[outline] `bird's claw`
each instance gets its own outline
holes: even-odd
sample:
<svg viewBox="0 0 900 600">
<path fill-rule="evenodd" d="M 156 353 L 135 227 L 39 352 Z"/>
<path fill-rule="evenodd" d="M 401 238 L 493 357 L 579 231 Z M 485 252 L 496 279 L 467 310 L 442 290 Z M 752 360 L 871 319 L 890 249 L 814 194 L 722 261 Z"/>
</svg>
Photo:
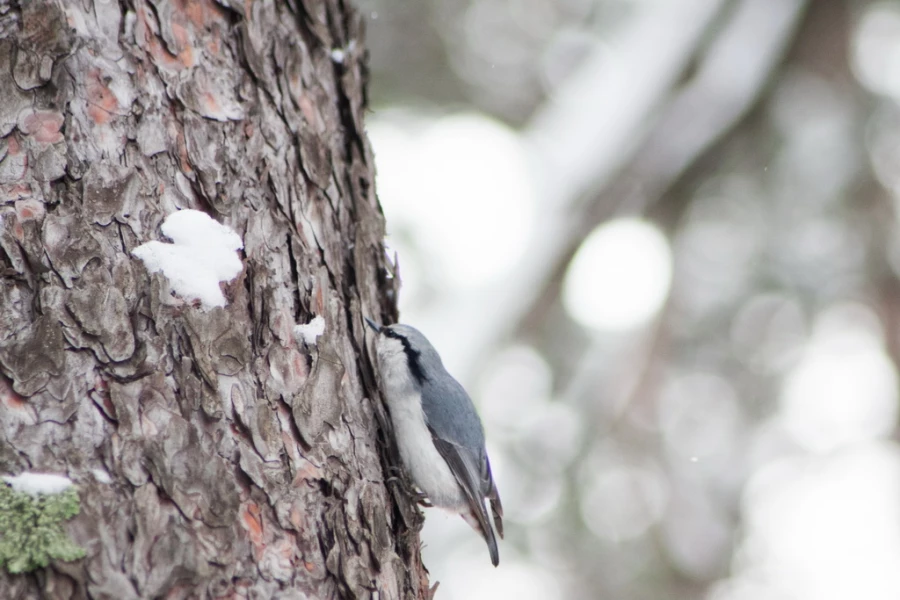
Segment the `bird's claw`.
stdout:
<svg viewBox="0 0 900 600">
<path fill-rule="evenodd" d="M 402 476 L 402 471 L 396 467 L 388 467 L 388 470 L 397 474 L 390 476 L 385 479 L 385 483 L 396 483 L 403 491 L 407 495 L 417 504 L 424 507 L 433 507 L 433 504 L 429 501 L 426 493 L 417 490 L 411 485 L 407 479 Z"/>
</svg>

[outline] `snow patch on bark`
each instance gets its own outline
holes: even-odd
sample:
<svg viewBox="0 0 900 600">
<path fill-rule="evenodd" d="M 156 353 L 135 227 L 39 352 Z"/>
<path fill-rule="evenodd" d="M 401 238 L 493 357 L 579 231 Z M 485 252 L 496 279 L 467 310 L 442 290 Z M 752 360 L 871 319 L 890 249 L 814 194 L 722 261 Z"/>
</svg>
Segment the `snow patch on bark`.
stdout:
<svg viewBox="0 0 900 600">
<path fill-rule="evenodd" d="M 300 325 L 295 325 L 293 332 L 297 339 L 310 346 L 315 345 L 318 337 L 324 333 L 325 325 L 325 320 L 320 316 L 315 316 L 308 324 Z"/>
<path fill-rule="evenodd" d="M 72 481 L 66 477 L 57 475 L 40 473 L 25 472 L 17 476 L 3 476 L 4 481 L 11 486 L 14 491 L 24 493 L 34 496 L 39 494 L 50 495 L 60 494 L 73 485 Z"/>
<path fill-rule="evenodd" d="M 169 215 L 164 222 L 161 229 L 163 234 L 172 240 L 172 244 L 150 241 L 134 249 L 132 254 L 144 262 L 149 272 L 161 272 L 167 279 L 173 291 L 185 299 L 200 301 L 204 308 L 224 307 L 227 303 L 219 284 L 233 280 L 242 270 L 242 262 L 235 252 L 243 248 L 243 243 L 239 235 L 230 228 L 217 222 L 203 212 L 192 210 L 182 210 Z"/>
</svg>

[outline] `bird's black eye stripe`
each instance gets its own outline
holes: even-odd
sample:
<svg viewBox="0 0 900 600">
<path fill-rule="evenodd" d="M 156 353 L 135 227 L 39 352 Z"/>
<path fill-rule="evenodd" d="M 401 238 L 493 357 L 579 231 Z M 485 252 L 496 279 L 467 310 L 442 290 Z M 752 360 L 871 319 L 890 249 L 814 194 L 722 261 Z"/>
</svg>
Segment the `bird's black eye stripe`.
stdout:
<svg viewBox="0 0 900 600">
<path fill-rule="evenodd" d="M 424 383 L 426 378 L 419 362 L 420 352 L 413 349 L 410 344 L 407 338 L 391 329 L 385 328 L 381 331 L 387 336 L 399 340 L 407 357 L 410 369 L 413 375 L 420 384 Z"/>
</svg>

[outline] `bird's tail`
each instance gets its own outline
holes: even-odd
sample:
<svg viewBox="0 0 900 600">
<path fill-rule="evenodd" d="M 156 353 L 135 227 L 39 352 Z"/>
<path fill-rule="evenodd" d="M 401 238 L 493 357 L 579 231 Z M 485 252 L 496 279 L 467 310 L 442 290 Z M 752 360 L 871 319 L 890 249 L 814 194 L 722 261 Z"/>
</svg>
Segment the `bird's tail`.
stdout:
<svg viewBox="0 0 900 600">
<path fill-rule="evenodd" d="M 498 566 L 499 562 L 499 551 L 496 536 L 490 522 L 483 501 L 480 506 L 476 509 L 462 513 L 462 517 L 473 529 L 480 533 L 485 540 L 487 544 L 493 566 Z"/>
<path fill-rule="evenodd" d="M 494 525 L 501 540 L 504 536 L 502 519 L 503 513 L 502 505 L 496 485 L 491 479 L 491 489 L 487 497 L 488 497 L 493 518 Z"/>
</svg>

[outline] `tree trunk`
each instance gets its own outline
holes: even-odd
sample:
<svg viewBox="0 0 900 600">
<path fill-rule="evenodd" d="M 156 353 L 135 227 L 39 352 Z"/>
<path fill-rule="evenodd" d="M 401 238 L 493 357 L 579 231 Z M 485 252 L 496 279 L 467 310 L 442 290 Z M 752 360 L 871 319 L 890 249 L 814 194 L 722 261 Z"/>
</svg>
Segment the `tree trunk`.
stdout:
<svg viewBox="0 0 900 600">
<path fill-rule="evenodd" d="M 393 317 L 396 286 L 382 245 L 383 221 L 374 191 L 372 154 L 364 133 L 366 66 L 360 21 L 344 0 L 228 1 L 146 0 L 0 0 L 0 443 L 0 476 L 30 471 L 66 475 L 76 483 L 81 511 L 64 526 L 86 557 L 19 575 L 0 570 L 0 598 L 251 598 L 426 597 L 429 589 L 418 546 L 418 512 L 395 486 L 385 486 L 387 466 L 393 463 L 366 347 L 362 314 L 382 320 Z M 159 229 L 166 216 L 185 208 L 201 210 L 235 230 L 243 240 L 241 275 L 222 286 L 228 305 L 209 309 L 171 293 L 164 274 L 152 273 L 130 252 L 149 240 L 165 240 Z M 318 315 L 325 319 L 324 335 L 308 346 L 294 339 L 293 327 Z"/>
</svg>

